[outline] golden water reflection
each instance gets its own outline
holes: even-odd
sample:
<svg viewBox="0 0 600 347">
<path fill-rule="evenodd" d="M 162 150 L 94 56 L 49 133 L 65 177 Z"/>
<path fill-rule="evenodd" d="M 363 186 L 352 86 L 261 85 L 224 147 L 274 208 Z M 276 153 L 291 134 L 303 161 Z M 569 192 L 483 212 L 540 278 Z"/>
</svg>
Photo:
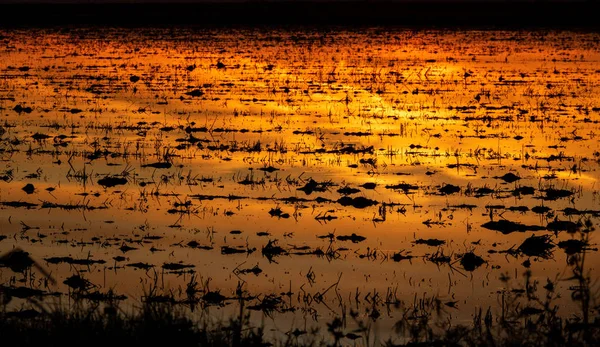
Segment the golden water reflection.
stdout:
<svg viewBox="0 0 600 347">
<path fill-rule="evenodd" d="M 2 117 L 0 152 L 5 168 L 0 171 L 0 231 L 2 252 L 21 246 L 47 267 L 60 283 L 75 273 L 82 273 L 95 285 L 139 298 L 155 273 L 126 266 L 137 262 L 155 266 L 163 287 L 178 294 L 192 274 L 161 270 L 163 263 L 188 263 L 203 280 L 230 296 L 241 282 L 250 293 L 294 293 L 284 305 L 306 309 L 281 314 L 289 324 L 309 311 L 300 296 L 321 293 L 341 276 L 337 290 L 344 299 L 359 293 L 394 291 L 403 301 L 429 294 L 460 303 L 447 314 L 459 321 L 469 321 L 476 307 L 497 307 L 497 291 L 505 287 L 503 276 L 519 281 L 529 259 L 534 277 L 542 281 L 568 272 L 565 251 L 556 246 L 547 257 L 513 252 L 533 231 L 505 233 L 481 227 L 486 222 L 504 220 L 544 228 L 554 221 L 571 221 L 581 231 L 586 221 L 596 224 L 598 213 L 596 187 L 598 162 L 599 64 L 598 34 L 559 32 L 428 32 L 369 30 L 363 32 L 226 30 L 63 30 L 25 30 L 0 33 L 0 113 Z M 471 273 L 460 265 L 461 255 L 473 251 L 486 262 Z M 52 256 L 106 261 L 91 265 L 53 264 Z M 534 232 L 551 235 L 553 244 L 576 237 L 566 230 Z M 276 256 L 266 258 L 264 250 L 270 239 L 282 248 Z M 354 233 L 367 238 L 357 243 L 335 239 Z M 415 243 L 415 239 L 445 240 L 441 247 Z M 108 176 L 125 184 L 107 187 L 98 182 Z M 431 262 L 432 253 L 450 256 L 449 262 Z M 588 265 L 594 270 L 600 258 L 591 250 Z M 256 265 L 263 271 L 257 275 L 238 272 Z M 337 314 L 337 310 L 318 306 L 322 316 Z M 381 325 L 389 328 L 395 317 L 383 317 Z M 3 268 L 2 279 L 8 281 L 15 274 Z M 35 188 L 30 195 L 21 188 L 30 182 Z M 559 282 L 558 289 L 568 292 L 569 282 Z M 393 255 L 414 257 L 396 262 Z M 567 294 L 561 304 L 574 305 Z M 231 248 L 245 252 L 227 255 Z M 123 244 L 137 249 L 124 252 Z M 338 302 L 333 294 L 325 302 Z M 66 285 L 54 289 L 67 293 Z M 333 233 L 333 241 L 321 236 Z"/>
</svg>

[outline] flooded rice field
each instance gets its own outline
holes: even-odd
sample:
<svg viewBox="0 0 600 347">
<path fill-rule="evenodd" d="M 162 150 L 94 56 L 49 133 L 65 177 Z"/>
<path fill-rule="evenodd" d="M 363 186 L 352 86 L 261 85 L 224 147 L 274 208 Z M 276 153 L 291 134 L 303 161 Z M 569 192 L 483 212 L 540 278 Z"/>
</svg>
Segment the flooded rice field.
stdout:
<svg viewBox="0 0 600 347">
<path fill-rule="evenodd" d="M 582 284 L 572 273 L 593 274 L 600 265 L 595 230 L 600 212 L 598 189 L 600 158 L 600 35 L 568 32 L 465 32 L 369 30 L 358 31 L 129 29 L 76 29 L 70 30 L 15 30 L 0 32 L 0 253 L 7 254 L 0 262 L 0 281 L 4 292 L 11 293 L 10 310 L 26 309 L 31 300 L 69 304 L 75 296 L 94 301 L 121 300 L 123 310 L 149 300 L 170 302 L 188 310 L 202 310 L 215 319 L 226 318 L 243 303 L 254 319 L 276 337 L 324 326 L 335 317 L 343 317 L 349 344 L 367 322 L 381 336 L 388 336 L 398 319 L 397 307 L 426 302 L 449 322 L 471 322 L 479 310 L 503 311 L 507 294 L 523 299 L 530 286 L 549 287 L 561 315 L 572 316 L 580 309 Z"/>
</svg>

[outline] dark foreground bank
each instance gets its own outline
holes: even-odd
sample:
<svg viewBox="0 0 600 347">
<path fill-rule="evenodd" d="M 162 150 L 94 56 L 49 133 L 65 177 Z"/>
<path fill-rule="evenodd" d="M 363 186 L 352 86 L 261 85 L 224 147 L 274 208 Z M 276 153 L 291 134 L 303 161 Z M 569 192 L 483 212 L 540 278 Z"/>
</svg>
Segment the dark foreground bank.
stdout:
<svg viewBox="0 0 600 347">
<path fill-rule="evenodd" d="M 232 3 L 172 3 L 86 4 L 0 4 L 0 26 L 9 27 L 19 26 L 36 27 L 74 25 L 113 26 L 140 26 L 185 25 L 208 26 L 317 25 L 373 26 L 432 27 L 518 29 L 547 28 L 557 29 L 574 28 L 598 30 L 600 26 L 598 15 L 600 7 L 597 2 L 583 2 L 563 1 L 559 2 L 503 1 L 421 1 L 417 2 L 383 1 L 290 1 L 255 1 Z"/>
</svg>

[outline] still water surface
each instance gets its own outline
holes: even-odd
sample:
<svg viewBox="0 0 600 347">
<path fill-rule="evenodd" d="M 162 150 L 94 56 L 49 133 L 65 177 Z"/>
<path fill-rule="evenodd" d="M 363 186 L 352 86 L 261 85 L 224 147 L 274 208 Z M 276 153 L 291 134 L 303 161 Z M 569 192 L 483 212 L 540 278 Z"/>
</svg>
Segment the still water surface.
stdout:
<svg viewBox="0 0 600 347">
<path fill-rule="evenodd" d="M 139 30 L 56 30 L 0 31 L 0 249 L 3 253 L 20 246 L 49 271 L 59 284 L 45 288 L 35 270 L 35 280 L 2 268 L 0 279 L 4 285 L 29 286 L 67 294 L 66 278 L 79 273 L 102 292 L 112 289 L 136 306 L 153 283 L 179 300 L 186 299 L 186 284 L 193 278 L 203 290 L 233 297 L 239 285 L 252 296 L 251 306 L 272 293 L 277 302 L 275 311 L 252 313 L 255 320 L 281 332 L 296 326 L 317 326 L 342 313 L 342 305 L 356 309 L 362 318 L 375 318 L 384 334 L 398 318 L 383 302 L 439 297 L 446 315 L 456 322 L 469 322 L 477 307 L 499 309 L 499 290 L 523 287 L 523 273 L 529 268 L 539 283 L 569 277 L 566 251 L 559 244 L 593 228 L 600 213 L 596 186 L 599 175 L 600 35 L 568 32 L 465 32 L 369 30 L 359 31 L 297 31 L 149 29 Z M 578 307 L 571 301 L 570 281 L 558 281 L 562 314 L 568 315 Z M 593 273 L 599 264 L 595 234 L 591 232 L 586 265 Z M 532 235 L 549 237 L 542 252 L 519 246 Z M 208 307 L 215 317 L 225 317 L 235 304 L 227 301 Z M 471 252 L 483 261 L 472 266 L 462 259 Z"/>
</svg>

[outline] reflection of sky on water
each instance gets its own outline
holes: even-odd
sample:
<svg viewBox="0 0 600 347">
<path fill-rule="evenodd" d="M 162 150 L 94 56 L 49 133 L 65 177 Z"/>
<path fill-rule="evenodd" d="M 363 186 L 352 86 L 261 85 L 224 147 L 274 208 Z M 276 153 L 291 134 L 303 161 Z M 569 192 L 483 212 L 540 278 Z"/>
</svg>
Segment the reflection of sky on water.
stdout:
<svg viewBox="0 0 600 347">
<path fill-rule="evenodd" d="M 12 177 L 0 182 L 0 202 L 23 201 L 39 204 L 31 209 L 2 207 L 0 233 L 11 237 L 0 243 L 2 251 L 19 245 L 39 259 L 54 256 L 107 259 L 106 265 L 82 269 L 94 283 L 139 297 L 143 270 L 110 269 L 124 239 L 138 240 L 147 234 L 164 236 L 151 243 L 128 242 L 140 249 L 127 253 L 128 263 L 143 261 L 158 265 L 179 261 L 195 264 L 198 272 L 226 293 L 234 290 L 239 278 L 231 273 L 240 263 L 263 268 L 261 276 L 244 276 L 250 292 L 279 292 L 306 284 L 306 273 L 311 266 L 318 276 L 314 291 L 325 288 L 342 273 L 341 292 L 398 289 L 403 300 L 425 292 L 461 300 L 463 310 L 452 313 L 465 321 L 474 306 L 494 306 L 501 273 L 520 277 L 524 258 L 488 253 L 488 249 L 505 250 L 522 242 L 530 233 L 503 234 L 480 227 L 490 219 L 489 205 L 497 205 L 492 217 L 543 226 L 555 218 L 577 221 L 584 217 L 563 215 L 562 209 L 596 210 L 598 86 L 598 48 L 595 34 L 486 32 L 426 33 L 372 31 L 331 33 L 236 31 L 218 32 L 144 31 L 125 36 L 115 30 L 98 32 L 74 31 L 70 33 L 14 31 L 2 33 L 6 43 L 1 52 L 2 158 Z M 433 264 L 420 257 L 398 263 L 381 258 L 402 250 L 421 257 L 437 249 L 411 243 L 416 238 L 438 238 L 448 241 L 442 250 L 452 257 L 473 249 L 489 263 L 472 273 Z M 335 242 L 336 247 L 349 248 L 332 261 L 312 256 L 281 256 L 273 264 L 261 256 L 261 249 L 271 238 L 287 249 L 303 246 L 326 249 L 329 243 L 316 236 L 333 232 L 337 235 L 356 233 L 368 237 L 363 243 Z M 375 190 L 362 189 L 357 195 L 380 203 L 363 209 L 340 205 L 338 189 L 348 185 L 355 188 L 367 182 L 378 183 Z M 542 280 L 566 269 L 564 251 L 556 249 L 552 260 L 532 260 L 533 274 Z M 127 185 L 105 189 L 96 183 L 102 176 L 129 172 Z M 308 195 L 298 189 L 311 179 L 337 185 Z M 252 255 L 220 255 L 221 245 L 258 248 Z M 575 191 L 572 198 L 543 201 L 545 188 Z M 545 205 L 554 210 L 550 216 L 508 210 L 512 206 L 532 207 Z M 74 270 L 65 264 L 48 266 L 61 281 Z M 174 163 L 170 169 L 156 169 L 139 166 L 163 160 L 166 155 Z M 187 278 L 164 274 L 165 285 L 177 289 Z M 446 184 L 460 186 L 461 193 L 441 196 L 439 189 Z M 184 247 L 192 239 L 215 248 L 209 251 Z M 532 186 L 536 194 L 515 196 L 511 193 L 520 186 Z M 405 192 L 385 187 L 405 182 L 419 187 Z M 499 177 L 511 171 L 523 179 L 505 184 Z M 43 208 L 45 203 L 80 206 L 72 210 Z M 269 210 L 279 207 L 291 218 L 270 217 Z M 360 257 L 373 249 L 381 255 L 376 261 Z M 191 206 L 182 213 L 168 213 L 188 200 Z M 36 192 L 29 196 L 21 189 L 27 183 L 34 183 Z M 52 136 L 45 141 L 32 141 L 35 132 Z M 31 113 L 13 111 L 16 105 L 33 107 Z M 477 197 L 476 188 L 490 188 L 494 192 Z M 195 89 L 203 90 L 201 98 L 184 94 Z M 595 267 L 599 259 L 593 252 L 589 263 Z M 303 198 L 294 204 L 283 200 L 290 197 Z M 259 170 L 271 166 L 280 170 L 271 173 Z M 21 222 L 40 229 L 23 230 Z M 85 185 L 77 175 L 90 175 Z M 332 220 L 315 219 L 327 215 L 338 217 Z M 135 84 L 130 81 L 132 74 L 141 77 Z M 563 232 L 558 241 L 571 237 Z M 190 144 L 190 134 L 199 141 Z M 150 252 L 151 246 L 164 251 Z"/>
</svg>

